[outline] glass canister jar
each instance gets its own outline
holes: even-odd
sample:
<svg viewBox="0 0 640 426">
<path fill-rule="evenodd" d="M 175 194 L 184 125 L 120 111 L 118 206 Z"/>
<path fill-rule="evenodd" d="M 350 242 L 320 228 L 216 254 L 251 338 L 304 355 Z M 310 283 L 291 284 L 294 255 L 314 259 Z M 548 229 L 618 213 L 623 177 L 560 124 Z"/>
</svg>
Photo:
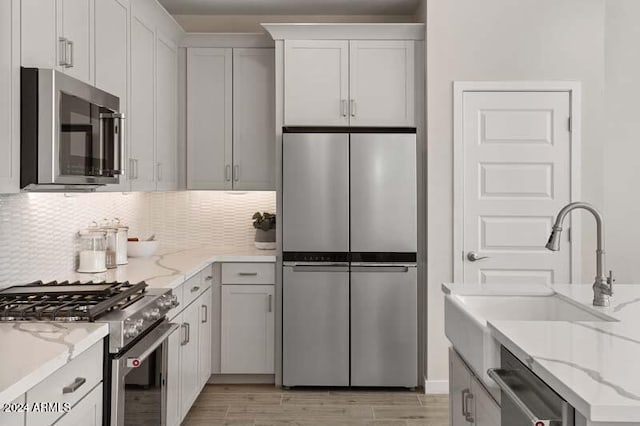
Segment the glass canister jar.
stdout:
<svg viewBox="0 0 640 426">
<path fill-rule="evenodd" d="M 127 251 L 128 233 L 129 227 L 122 224 L 119 218 L 115 218 L 113 224 L 117 231 L 116 238 L 116 261 L 117 265 L 123 265 L 128 264 L 128 255 Z"/>
<path fill-rule="evenodd" d="M 79 259 L 77 271 L 83 273 L 95 273 L 106 272 L 106 232 L 94 229 L 90 229 L 79 232 Z"/>
</svg>

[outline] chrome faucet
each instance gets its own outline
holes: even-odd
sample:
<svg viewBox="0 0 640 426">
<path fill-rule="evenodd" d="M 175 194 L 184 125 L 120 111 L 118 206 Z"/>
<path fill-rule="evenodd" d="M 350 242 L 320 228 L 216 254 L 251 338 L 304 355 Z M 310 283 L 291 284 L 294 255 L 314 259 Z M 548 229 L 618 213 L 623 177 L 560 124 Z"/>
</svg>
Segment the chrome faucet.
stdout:
<svg viewBox="0 0 640 426">
<path fill-rule="evenodd" d="M 612 286 L 614 280 L 611 270 L 608 277 L 604 277 L 605 263 L 604 238 L 604 223 L 602 215 L 595 207 L 588 203 L 582 202 L 573 202 L 562 208 L 558 214 L 548 241 L 545 247 L 552 251 L 560 251 L 560 235 L 562 231 L 562 225 L 565 218 L 568 213 L 575 209 L 584 209 L 592 213 L 595 218 L 597 227 L 596 273 L 595 280 L 593 286 L 594 295 L 593 302 L 593 306 L 609 306 L 610 301 L 610 297 L 613 293 Z"/>
</svg>

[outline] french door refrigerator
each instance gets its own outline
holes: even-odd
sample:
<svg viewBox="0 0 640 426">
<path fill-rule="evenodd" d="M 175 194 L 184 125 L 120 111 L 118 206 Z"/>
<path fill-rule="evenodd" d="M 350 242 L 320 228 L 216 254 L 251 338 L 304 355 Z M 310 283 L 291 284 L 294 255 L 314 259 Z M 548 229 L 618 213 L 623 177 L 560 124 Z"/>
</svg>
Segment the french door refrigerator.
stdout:
<svg viewBox="0 0 640 426">
<path fill-rule="evenodd" d="M 282 222 L 283 232 L 283 386 L 386 386 L 415 387 L 417 383 L 417 279 L 416 264 L 417 228 L 416 138 L 414 129 L 323 129 L 285 128 L 283 136 L 283 187 Z"/>
</svg>

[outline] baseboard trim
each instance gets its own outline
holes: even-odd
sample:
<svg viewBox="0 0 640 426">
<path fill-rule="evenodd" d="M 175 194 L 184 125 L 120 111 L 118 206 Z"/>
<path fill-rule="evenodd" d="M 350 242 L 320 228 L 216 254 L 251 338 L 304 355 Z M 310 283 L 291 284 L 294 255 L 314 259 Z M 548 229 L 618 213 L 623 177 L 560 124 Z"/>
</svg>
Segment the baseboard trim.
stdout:
<svg viewBox="0 0 640 426">
<path fill-rule="evenodd" d="M 207 383 L 210 384 L 275 384 L 275 375 L 271 374 L 215 374 L 210 377 Z"/>
<path fill-rule="evenodd" d="M 449 380 L 425 380 L 425 394 L 449 394 Z"/>
</svg>

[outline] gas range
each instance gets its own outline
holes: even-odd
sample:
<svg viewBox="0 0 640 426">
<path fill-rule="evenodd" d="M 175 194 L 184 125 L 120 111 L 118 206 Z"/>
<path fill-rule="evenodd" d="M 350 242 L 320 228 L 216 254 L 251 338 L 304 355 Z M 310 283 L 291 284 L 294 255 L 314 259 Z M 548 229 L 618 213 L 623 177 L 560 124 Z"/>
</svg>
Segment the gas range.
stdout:
<svg viewBox="0 0 640 426">
<path fill-rule="evenodd" d="M 162 321 L 169 310 L 177 305 L 177 299 L 172 294 L 170 289 L 150 289 L 145 282 L 134 284 L 127 282 L 54 282 L 45 283 L 38 281 L 27 285 L 10 287 L 0 291 L 0 321 L 83 321 L 108 323 L 109 327 L 109 352 L 113 354 L 117 353 L 145 334 Z"/>
</svg>

